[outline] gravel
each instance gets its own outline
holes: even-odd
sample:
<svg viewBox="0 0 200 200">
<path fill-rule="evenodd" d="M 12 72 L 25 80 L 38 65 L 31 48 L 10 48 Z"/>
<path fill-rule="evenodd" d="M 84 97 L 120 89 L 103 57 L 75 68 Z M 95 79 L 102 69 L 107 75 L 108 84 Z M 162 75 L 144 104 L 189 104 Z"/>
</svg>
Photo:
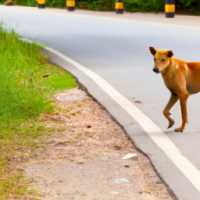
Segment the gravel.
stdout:
<svg viewBox="0 0 200 200">
<path fill-rule="evenodd" d="M 43 114 L 39 119 L 46 122 L 46 128 L 51 128 L 53 131 L 45 135 L 40 143 L 41 148 L 36 150 L 34 158 L 27 163 L 20 166 L 28 177 L 33 178 L 32 188 L 36 189 L 41 194 L 38 198 L 44 200 L 173 200 L 166 187 L 159 178 L 153 168 L 148 158 L 136 149 L 118 124 L 112 120 L 106 110 L 101 107 L 98 103 L 86 95 L 86 93 L 76 88 L 56 95 L 57 103 L 57 111 L 53 114 Z M 137 159 L 122 159 L 126 154 L 133 153 L 137 154 Z M 115 183 L 116 179 L 126 178 L 129 182 Z"/>
</svg>

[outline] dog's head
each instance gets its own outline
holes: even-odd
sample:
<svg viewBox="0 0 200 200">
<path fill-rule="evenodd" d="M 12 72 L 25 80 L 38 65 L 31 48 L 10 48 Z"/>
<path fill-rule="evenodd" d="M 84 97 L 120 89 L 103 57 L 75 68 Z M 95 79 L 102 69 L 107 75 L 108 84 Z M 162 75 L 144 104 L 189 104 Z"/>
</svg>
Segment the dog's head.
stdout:
<svg viewBox="0 0 200 200">
<path fill-rule="evenodd" d="M 161 71 L 161 73 L 169 66 L 171 57 L 173 56 L 173 52 L 170 50 L 171 51 L 165 50 L 158 50 L 158 51 L 154 48 L 153 47 L 149 47 L 149 49 L 151 53 L 154 57 L 154 66 L 153 71 L 156 73 L 160 73 Z"/>
</svg>

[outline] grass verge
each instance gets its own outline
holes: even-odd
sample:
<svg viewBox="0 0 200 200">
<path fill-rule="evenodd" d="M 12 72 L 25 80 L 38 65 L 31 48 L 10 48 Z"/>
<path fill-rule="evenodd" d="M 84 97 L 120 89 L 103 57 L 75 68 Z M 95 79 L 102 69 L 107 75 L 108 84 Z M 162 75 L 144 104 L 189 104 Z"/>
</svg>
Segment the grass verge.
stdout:
<svg viewBox="0 0 200 200">
<path fill-rule="evenodd" d="M 41 52 L 41 47 L 35 43 L 27 43 L 19 39 L 19 35 L 12 29 L 7 29 L 2 22 L 0 25 L 0 199 L 19 198 L 26 194 L 30 194 L 34 192 L 29 190 L 27 186 L 29 182 L 16 168 L 18 163 L 26 161 L 30 159 L 32 150 L 39 147 L 37 142 L 43 134 L 44 134 L 50 130 L 44 128 L 44 124 L 37 119 L 42 113 L 54 112 L 54 101 L 52 97 L 54 94 L 75 87 L 76 83 L 73 76 L 62 69 L 49 63 L 47 55 L 43 52 Z"/>
</svg>

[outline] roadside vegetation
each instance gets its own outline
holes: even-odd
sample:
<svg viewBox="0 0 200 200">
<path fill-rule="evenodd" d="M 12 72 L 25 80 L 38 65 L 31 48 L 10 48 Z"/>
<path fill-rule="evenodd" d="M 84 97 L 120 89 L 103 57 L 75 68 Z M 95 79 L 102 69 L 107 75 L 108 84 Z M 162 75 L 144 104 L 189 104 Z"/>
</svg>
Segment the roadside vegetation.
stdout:
<svg viewBox="0 0 200 200">
<path fill-rule="evenodd" d="M 74 77 L 62 69 L 49 63 L 48 60 L 47 54 L 41 51 L 41 46 L 39 46 L 35 43 L 27 43 L 19 39 L 19 35 L 13 30 L 7 29 L 2 22 L 0 25 L 0 199 L 19 198 L 27 193 L 31 193 L 34 191 L 29 191 L 27 186 L 30 180 L 27 180 L 20 172 L 15 169 L 16 165 L 22 161 L 30 159 L 32 150 L 39 148 L 38 142 L 41 136 L 50 131 L 36 118 L 45 113 L 54 112 L 54 105 L 53 94 L 64 91 L 64 90 L 74 88 L 76 84 Z"/>
<path fill-rule="evenodd" d="M 132 12 L 155 12 L 164 11 L 165 0 L 124 0 L 124 10 Z M 104 11 L 114 11 L 115 9 L 115 0 L 76 0 L 76 8 L 81 9 L 97 10 Z M 186 14 L 200 14 L 200 1 L 198 0 L 176 0 L 176 12 Z M 66 8 L 66 1 L 62 0 L 46 0 L 46 7 L 61 8 Z M 15 5 L 32 6 L 34 7 L 38 5 L 36 0 L 28 0 L 30 1 L 22 0 L 13 0 L 13 1 Z M 0 4 L 3 4 L 7 2 L 4 0 L 0 0 Z"/>
</svg>

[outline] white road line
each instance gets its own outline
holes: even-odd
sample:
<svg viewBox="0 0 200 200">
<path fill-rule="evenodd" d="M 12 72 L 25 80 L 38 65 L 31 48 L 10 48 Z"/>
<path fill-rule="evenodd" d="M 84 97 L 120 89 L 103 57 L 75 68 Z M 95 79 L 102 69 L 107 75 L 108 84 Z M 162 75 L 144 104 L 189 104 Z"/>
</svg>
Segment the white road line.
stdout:
<svg viewBox="0 0 200 200">
<path fill-rule="evenodd" d="M 172 142 L 164 132 L 152 121 L 143 113 L 127 99 L 123 96 L 114 88 L 111 85 L 98 75 L 96 74 L 92 71 L 75 61 L 61 53 L 49 47 L 45 47 L 45 49 L 58 56 L 71 64 L 83 72 L 88 76 L 101 88 L 115 101 L 128 113 L 132 116 L 134 120 L 138 122 L 140 125 L 155 143 L 160 147 L 176 166 L 188 179 L 194 186 L 200 193 L 200 172 L 187 158 L 182 155 L 180 151 Z"/>
</svg>

